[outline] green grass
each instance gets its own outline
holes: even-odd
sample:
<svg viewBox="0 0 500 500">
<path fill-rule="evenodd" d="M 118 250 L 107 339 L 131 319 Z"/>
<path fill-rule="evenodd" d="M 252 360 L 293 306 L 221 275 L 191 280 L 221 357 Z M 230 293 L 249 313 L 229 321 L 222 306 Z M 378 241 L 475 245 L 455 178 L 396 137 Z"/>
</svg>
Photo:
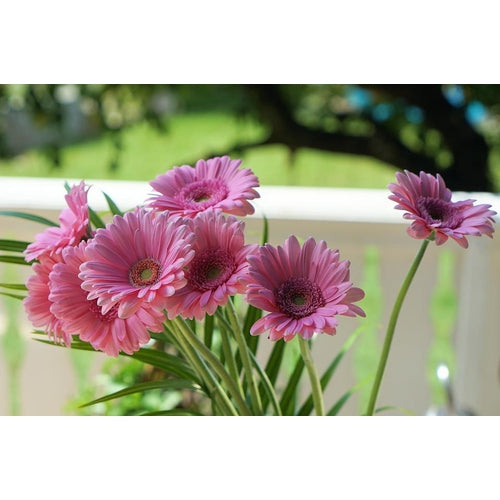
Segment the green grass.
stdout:
<svg viewBox="0 0 500 500">
<path fill-rule="evenodd" d="M 118 169 L 112 172 L 109 166 L 115 154 L 112 138 L 105 135 L 95 140 L 64 148 L 62 152 L 62 168 L 54 169 L 48 159 L 39 151 L 30 151 L 9 160 L 0 160 L 0 176 L 15 176 L 90 179 L 151 180 L 171 167 L 185 163 L 193 164 L 199 158 L 207 158 L 215 153 L 224 154 L 234 143 L 260 140 L 264 133 L 259 124 L 248 119 L 237 119 L 231 115 L 220 113 L 193 113 L 176 115 L 169 120 L 167 133 L 159 132 L 148 124 L 142 123 L 125 130 L 122 135 L 123 147 Z M 388 183 L 393 181 L 394 171 L 383 163 L 367 157 L 328 153 L 312 150 L 299 150 L 292 159 L 286 147 L 277 145 L 255 148 L 246 151 L 242 156 L 244 166 L 252 169 L 259 178 L 262 185 L 286 185 L 385 188 Z"/>
</svg>

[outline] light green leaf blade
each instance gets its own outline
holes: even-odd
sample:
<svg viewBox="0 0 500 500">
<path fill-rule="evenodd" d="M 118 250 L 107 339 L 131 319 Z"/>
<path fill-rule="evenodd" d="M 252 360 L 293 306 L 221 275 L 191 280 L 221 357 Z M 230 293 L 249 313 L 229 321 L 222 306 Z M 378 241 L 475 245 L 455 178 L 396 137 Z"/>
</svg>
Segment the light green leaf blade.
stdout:
<svg viewBox="0 0 500 500">
<path fill-rule="evenodd" d="M 12 211 L 0 211 L 0 215 L 9 216 L 20 218 L 28 220 L 49 226 L 58 227 L 58 224 L 50 220 L 43 217 L 32 214 L 20 212 Z"/>
<path fill-rule="evenodd" d="M 22 253 L 26 248 L 29 244 L 29 242 L 20 241 L 14 240 L 0 239 L 0 250 L 5 251 Z"/>
<path fill-rule="evenodd" d="M 89 208 L 89 217 L 90 221 L 95 228 L 97 229 L 101 228 L 105 228 L 105 224 L 101 217 L 90 207 Z"/>
<path fill-rule="evenodd" d="M 6 262 L 4 263 L 14 264 L 25 265 L 30 266 L 31 264 L 24 259 L 24 257 L 17 256 L 11 255 L 0 255 L 0 262 Z"/>
<path fill-rule="evenodd" d="M 340 362 L 363 331 L 365 327 L 361 326 L 351 335 L 350 335 L 337 355 L 330 364 L 323 374 L 320 381 L 322 389 L 324 391 L 334 374 Z M 313 401 L 312 394 L 310 394 L 307 399 L 299 410 L 297 415 L 309 415 L 313 408 Z"/>
<path fill-rule="evenodd" d="M 27 289 L 26 285 L 22 284 L 16 284 L 4 283 L 0 283 L 0 287 L 9 289 L 18 290 L 27 291 Z"/>
<path fill-rule="evenodd" d="M 199 391 L 201 387 L 189 381 L 181 379 L 166 379 L 168 380 L 152 381 L 139 383 L 116 392 L 96 399 L 80 406 L 82 408 L 86 407 L 139 392 L 143 392 L 155 389 L 172 390 L 177 390 L 186 389 L 195 391 Z"/>
<path fill-rule="evenodd" d="M 124 212 L 121 211 L 111 197 L 104 192 L 102 192 L 106 200 L 110 210 L 113 215 L 116 215 L 123 216 Z"/>
</svg>

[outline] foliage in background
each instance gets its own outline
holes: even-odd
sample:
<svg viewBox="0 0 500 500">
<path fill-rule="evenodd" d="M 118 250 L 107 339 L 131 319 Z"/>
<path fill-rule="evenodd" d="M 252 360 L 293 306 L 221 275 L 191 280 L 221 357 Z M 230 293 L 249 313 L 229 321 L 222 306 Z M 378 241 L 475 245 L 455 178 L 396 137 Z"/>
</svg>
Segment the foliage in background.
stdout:
<svg viewBox="0 0 500 500">
<path fill-rule="evenodd" d="M 2 331 L 0 331 L 0 352 L 5 361 L 7 380 L 7 393 L 6 393 L 9 415 L 22 415 L 21 396 L 21 388 L 20 379 L 26 348 L 25 341 L 19 328 L 19 318 L 21 314 L 22 307 L 18 301 L 11 297 L 5 296 L 0 296 L 0 300 L 3 306 L 3 311 L 5 323 Z M 20 277 L 13 266 L 0 265 L 2 282 L 8 283 L 17 281 Z"/>
<path fill-rule="evenodd" d="M 190 114 L 224 115 L 237 123 L 252 123 L 256 134 L 237 136 L 229 134 L 223 144 L 213 141 L 199 151 L 202 135 L 197 135 L 195 130 L 188 131 L 186 137 L 191 138 L 195 149 L 186 156 L 174 155 L 165 164 L 191 163 L 200 157 L 216 156 L 228 153 L 237 157 L 266 147 L 279 148 L 286 152 L 289 164 L 295 167 L 295 155 L 311 149 L 328 155 L 331 162 L 323 167 L 324 173 L 331 165 L 332 153 L 374 160 L 390 175 L 394 167 L 405 168 L 415 172 L 422 170 L 432 173 L 441 172 L 450 188 L 456 190 L 498 190 L 500 175 L 498 158 L 500 147 L 500 85 L 179 85 L 120 85 L 0 85 L 0 157 L 8 158 L 33 148 L 41 150 L 50 163 L 59 168 L 69 160 L 64 151 L 65 146 L 99 138 L 106 140 L 107 150 L 99 161 L 109 174 L 121 169 L 130 150 L 123 133 L 133 125 L 147 124 L 166 138 L 171 133 L 172 117 Z M 17 125 L 23 139 L 16 142 L 13 131 Z M 133 166 L 137 170 L 142 169 L 146 161 L 139 161 Z M 34 135 L 31 143 L 26 141 L 29 129 Z M 83 177 L 75 172 L 74 177 Z"/>
<path fill-rule="evenodd" d="M 378 335 L 382 328 L 383 300 L 383 293 L 381 285 L 380 268 L 380 253 L 377 247 L 370 246 L 365 249 L 362 287 L 365 292 L 365 296 L 361 304 L 366 314 L 361 330 L 361 334 L 355 345 L 353 355 L 353 368 L 357 384 L 361 384 L 358 393 L 358 405 L 360 414 L 365 411 L 370 395 L 370 385 L 360 383 L 374 376 L 381 350 Z"/>
<path fill-rule="evenodd" d="M 445 365 L 448 369 L 451 381 L 455 370 L 455 353 L 453 345 L 453 335 L 457 320 L 458 300 L 456 289 L 456 266 L 454 254 L 446 248 L 439 252 L 436 283 L 430 302 L 430 315 L 434 333 L 432 343 L 429 350 L 427 364 L 427 377 L 431 393 L 431 403 L 438 408 L 444 406 L 447 400 L 446 390 L 442 380 L 438 379 L 437 370 L 440 365 Z"/>
</svg>

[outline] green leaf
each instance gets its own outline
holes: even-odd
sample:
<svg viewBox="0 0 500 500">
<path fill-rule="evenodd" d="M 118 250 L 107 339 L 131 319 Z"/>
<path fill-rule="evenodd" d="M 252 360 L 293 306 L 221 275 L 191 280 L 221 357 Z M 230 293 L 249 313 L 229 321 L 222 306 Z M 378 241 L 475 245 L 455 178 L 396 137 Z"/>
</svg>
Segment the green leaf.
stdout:
<svg viewBox="0 0 500 500">
<path fill-rule="evenodd" d="M 143 392 L 155 389 L 172 390 L 188 389 L 191 390 L 196 391 L 200 390 L 200 386 L 186 380 L 168 379 L 167 380 L 151 381 L 139 383 L 116 392 L 96 399 L 80 406 L 82 408 L 125 396 L 139 392 Z"/>
<path fill-rule="evenodd" d="M 204 339 L 205 345 L 209 348 L 211 348 L 212 344 L 213 335 L 214 329 L 214 317 L 215 316 L 206 314 L 205 316 L 204 323 Z"/>
<path fill-rule="evenodd" d="M 109 207 L 112 214 L 115 215 L 123 216 L 124 213 L 120 210 L 113 200 L 104 192 L 102 192 L 107 202 Z"/>
<path fill-rule="evenodd" d="M 21 218 L 46 225 L 56 227 L 60 225 L 52 221 L 43 217 L 32 214 L 20 212 L 12 211 L 0 211 L 0 215 L 16 217 Z"/>
<path fill-rule="evenodd" d="M 287 385 L 283 393 L 280 403 L 283 413 L 283 415 L 294 415 L 294 408 L 296 400 L 297 392 L 297 387 L 303 372 L 305 365 L 303 358 L 300 356 L 295 363 L 295 367 L 290 377 Z"/>
<path fill-rule="evenodd" d="M 28 291 L 26 285 L 22 284 L 14 284 L 0 283 L 0 287 L 16 290 Z"/>
<path fill-rule="evenodd" d="M 89 217 L 90 221 L 96 229 L 101 228 L 105 228 L 105 224 L 104 222 L 98 214 L 90 207 L 88 207 L 89 213 Z"/>
<path fill-rule="evenodd" d="M 339 413 L 342 408 L 352 395 L 359 389 L 369 382 L 374 378 L 370 376 L 364 379 L 353 387 L 344 393 L 337 401 L 327 413 L 327 416 L 335 416 Z"/>
<path fill-rule="evenodd" d="M 261 379 L 261 383 L 259 385 L 259 394 L 261 395 L 261 399 L 263 407 L 263 413 L 265 414 L 266 409 L 264 405 L 264 396 L 266 396 L 266 404 L 269 400 L 274 407 L 275 415 L 277 416 L 282 414 L 281 409 L 277 400 L 275 391 L 265 371 L 252 352 L 249 353 L 249 354 L 253 364 L 259 375 Z"/>
<path fill-rule="evenodd" d="M 262 310 L 259 309 L 249 304 L 244 320 L 243 329 L 243 333 L 247 339 L 247 343 L 251 352 L 254 354 L 256 353 L 260 336 L 258 335 L 250 335 L 250 330 L 253 325 L 262 315 Z"/>
<path fill-rule="evenodd" d="M 261 245 L 265 245 L 268 241 L 269 233 L 269 225 L 267 217 L 264 214 L 263 219 L 263 232 L 262 236 Z"/>
<path fill-rule="evenodd" d="M 26 265 L 30 266 L 32 264 L 28 262 L 27 262 L 24 257 L 8 255 L 0 255 L 0 262 L 4 262 L 14 264 Z"/>
<path fill-rule="evenodd" d="M 269 379 L 274 386 L 280 369 L 282 360 L 284 355 L 285 345 L 286 345 L 284 341 L 277 341 L 274 346 L 269 357 L 266 365 L 265 370 L 268 375 Z"/>
<path fill-rule="evenodd" d="M 22 253 L 26 248 L 29 244 L 29 242 L 10 240 L 0 239 L 0 250 L 13 252 L 17 252 Z"/>
<path fill-rule="evenodd" d="M 361 332 L 364 331 L 364 327 L 360 327 L 351 335 L 350 335 L 337 355 L 332 361 L 322 376 L 320 381 L 323 392 L 324 391 L 334 374 L 340 362 L 344 356 L 357 339 Z M 310 414 L 313 408 L 313 400 L 311 393 L 297 414 L 302 416 Z"/>
<path fill-rule="evenodd" d="M 327 416 L 336 416 L 340 411 L 345 404 L 349 399 L 356 389 L 352 388 L 343 394 L 327 413 Z"/>
<path fill-rule="evenodd" d="M 181 378 L 190 380 L 196 383 L 200 383 L 193 371 L 187 363 L 178 357 L 164 352 L 146 348 L 142 348 L 131 355 L 124 353 L 120 353 L 121 356 L 130 357 L 142 362 L 161 369 L 167 373 L 179 376 Z M 71 348 L 87 351 L 98 352 L 88 343 L 77 340 L 72 341 Z M 52 345 L 62 346 L 49 340 L 41 339 L 34 339 L 40 342 Z M 34 333 L 45 335 L 44 332 L 37 331 Z"/>
<path fill-rule="evenodd" d="M 24 300 L 25 298 L 25 296 L 17 295 L 18 294 L 13 294 L 6 292 L 4 292 L 0 291 L 0 295 L 1 295 L 13 298 L 20 300 Z"/>
<path fill-rule="evenodd" d="M 176 408 L 169 410 L 157 411 L 145 413 L 140 414 L 140 416 L 202 416 L 204 415 L 192 409 L 184 408 Z"/>
<path fill-rule="evenodd" d="M 380 407 L 376 409 L 374 413 L 380 413 L 385 411 L 394 410 L 401 412 L 409 416 L 416 416 L 416 414 L 410 410 L 402 407 L 396 406 L 383 406 L 385 407 Z"/>
</svg>

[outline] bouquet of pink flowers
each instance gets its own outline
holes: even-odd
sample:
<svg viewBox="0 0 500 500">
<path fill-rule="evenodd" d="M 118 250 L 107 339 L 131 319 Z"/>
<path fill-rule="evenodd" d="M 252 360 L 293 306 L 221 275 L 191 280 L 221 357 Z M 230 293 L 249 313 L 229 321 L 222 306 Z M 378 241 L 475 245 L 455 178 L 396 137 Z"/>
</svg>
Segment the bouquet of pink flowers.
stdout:
<svg viewBox="0 0 500 500">
<path fill-rule="evenodd" d="M 24 256 L 2 255 L 0 261 L 32 264 L 33 273 L 24 285 L 2 285 L 27 292 L 22 298 L 28 319 L 48 340 L 77 349 L 101 351 L 112 357 L 127 355 L 155 368 L 162 375 L 90 402 L 94 403 L 154 389 L 178 390 L 197 395 L 176 408 L 154 414 L 273 415 L 311 415 L 335 415 L 343 402 L 325 410 L 323 393 L 344 352 L 340 352 L 320 378 L 311 354 L 311 344 L 316 334 L 335 335 L 339 316 L 364 317 L 364 312 L 357 304 L 365 294 L 350 281 L 350 261 L 340 259 L 339 250 L 328 248 L 325 242 L 309 238 L 301 243 L 293 234 L 277 247 L 266 242 L 266 228 L 261 245 L 245 244 L 245 216 L 254 212 L 250 201 L 258 197 L 258 178 L 248 169 L 240 169 L 241 161 L 223 157 L 198 161 L 196 166 L 175 167 L 150 182 L 155 193 L 140 206 L 124 214 L 107 195 L 106 199 L 113 217 L 107 225 L 87 203 L 88 186 L 83 182 L 68 189 L 67 206 L 59 215 L 59 224 L 30 214 L 4 211 L 3 215 L 28 218 L 49 226 L 28 245 L 13 240 L 0 240 L 0 250 L 20 253 Z M 439 175 L 396 173 L 397 182 L 389 185 L 390 199 L 397 203 L 396 208 L 405 211 L 404 218 L 412 220 L 407 234 L 423 241 L 395 301 L 365 415 L 376 413 L 376 402 L 401 306 L 429 242 L 441 245 L 451 238 L 466 249 L 468 236 L 493 235 L 493 212 L 488 205 L 476 205 L 473 200 L 455 201 Z M 282 362 L 284 344 L 297 337 L 301 355 L 294 370 L 299 377 L 292 376 L 281 392 L 276 388 Z M 310 393 L 301 406 L 297 404 L 298 379 L 305 368 L 310 378 Z M 259 360 L 258 342 L 261 333 L 275 344 L 264 367 Z"/>
</svg>

